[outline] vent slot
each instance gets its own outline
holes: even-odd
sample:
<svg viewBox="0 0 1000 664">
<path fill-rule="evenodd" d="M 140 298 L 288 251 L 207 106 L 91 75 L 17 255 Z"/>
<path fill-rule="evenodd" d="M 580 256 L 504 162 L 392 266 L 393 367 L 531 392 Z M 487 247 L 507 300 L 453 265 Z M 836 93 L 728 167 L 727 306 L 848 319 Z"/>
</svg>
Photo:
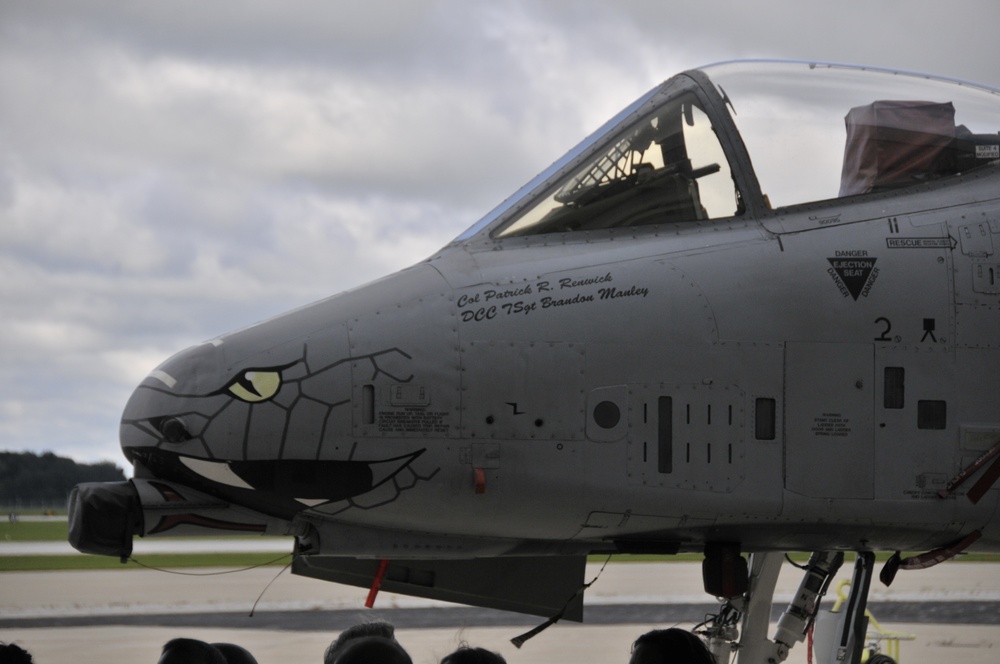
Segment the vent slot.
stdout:
<svg viewBox="0 0 1000 664">
<path fill-rule="evenodd" d="M 902 409 L 904 406 L 904 386 L 905 372 L 903 368 L 899 367 L 885 367 L 884 372 L 884 408 L 889 409 Z"/>
<path fill-rule="evenodd" d="M 657 426 L 658 436 L 658 453 L 657 457 L 658 473 L 672 473 L 673 436 L 672 397 L 658 397 L 658 422 Z"/>
<path fill-rule="evenodd" d="M 775 440 L 776 436 L 776 401 L 772 398 L 757 398 L 755 402 L 755 438 L 758 440 Z"/>
</svg>

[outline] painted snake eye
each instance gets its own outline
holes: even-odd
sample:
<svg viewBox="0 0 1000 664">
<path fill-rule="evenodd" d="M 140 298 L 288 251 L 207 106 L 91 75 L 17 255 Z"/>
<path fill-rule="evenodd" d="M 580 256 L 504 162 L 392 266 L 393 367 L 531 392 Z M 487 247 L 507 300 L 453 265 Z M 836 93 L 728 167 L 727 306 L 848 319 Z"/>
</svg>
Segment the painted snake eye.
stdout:
<svg viewBox="0 0 1000 664">
<path fill-rule="evenodd" d="M 248 370 L 243 372 L 229 384 L 226 390 L 236 398 L 249 403 L 256 403 L 266 401 L 274 397 L 281 385 L 281 375 L 279 371 L 273 370 Z"/>
</svg>

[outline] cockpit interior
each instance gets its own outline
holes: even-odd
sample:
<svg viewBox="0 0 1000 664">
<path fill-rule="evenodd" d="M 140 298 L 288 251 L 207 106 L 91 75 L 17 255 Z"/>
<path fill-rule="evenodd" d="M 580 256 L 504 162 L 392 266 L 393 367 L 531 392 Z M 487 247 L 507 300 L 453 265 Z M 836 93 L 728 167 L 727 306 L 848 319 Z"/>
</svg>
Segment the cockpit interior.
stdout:
<svg viewBox="0 0 1000 664">
<path fill-rule="evenodd" d="M 485 228 L 493 240 L 560 233 L 625 229 L 735 218 L 748 213 L 763 214 L 786 207 L 827 200 L 889 192 L 950 177 L 1000 163 L 1000 91 L 964 82 L 894 71 L 839 65 L 780 61 L 740 61 L 712 65 L 680 75 L 647 93 L 460 237 L 466 240 Z"/>
</svg>

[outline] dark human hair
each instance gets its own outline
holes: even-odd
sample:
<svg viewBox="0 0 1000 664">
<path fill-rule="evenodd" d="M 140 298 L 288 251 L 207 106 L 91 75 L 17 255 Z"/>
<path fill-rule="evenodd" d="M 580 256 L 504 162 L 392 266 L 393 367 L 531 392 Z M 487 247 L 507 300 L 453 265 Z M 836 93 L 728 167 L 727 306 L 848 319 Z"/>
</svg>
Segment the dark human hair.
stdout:
<svg viewBox="0 0 1000 664">
<path fill-rule="evenodd" d="M 394 641 L 394 627 L 391 623 L 383 621 L 372 621 L 351 626 L 341 632 L 325 651 L 324 658 L 324 664 L 332 664 L 348 642 L 355 639 L 369 637 L 378 637 Z"/>
<path fill-rule="evenodd" d="M 220 651 L 210 644 L 201 640 L 186 638 L 177 638 L 169 641 L 164 645 L 157 664 L 227 664 L 226 658 Z"/>
<path fill-rule="evenodd" d="M 225 657 L 227 664 L 258 664 L 254 656 L 246 649 L 238 645 L 230 643 L 215 643 L 210 644 Z"/>
<path fill-rule="evenodd" d="M 456 650 L 443 658 L 440 664 L 506 664 L 505 658 L 497 652 L 490 651 L 483 648 L 473 647 L 463 644 Z"/>
<path fill-rule="evenodd" d="M 33 659 L 30 653 L 16 644 L 7 644 L 0 642 L 0 664 L 33 664 Z"/>
<path fill-rule="evenodd" d="M 640 635 L 633 644 L 630 664 L 716 664 L 714 657 L 702 640 L 691 632 L 678 628 L 658 629 Z"/>
<path fill-rule="evenodd" d="M 354 638 L 345 643 L 344 647 L 337 652 L 333 661 L 338 664 L 412 664 L 412 660 L 408 654 L 396 640 L 376 636 Z"/>
</svg>

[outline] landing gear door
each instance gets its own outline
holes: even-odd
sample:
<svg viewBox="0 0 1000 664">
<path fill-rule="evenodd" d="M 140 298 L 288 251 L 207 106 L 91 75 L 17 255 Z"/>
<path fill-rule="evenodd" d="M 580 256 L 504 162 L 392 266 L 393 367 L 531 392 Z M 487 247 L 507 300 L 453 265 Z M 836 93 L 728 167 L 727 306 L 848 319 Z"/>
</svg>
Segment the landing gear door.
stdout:
<svg viewBox="0 0 1000 664">
<path fill-rule="evenodd" d="M 809 497 L 843 499 L 872 499 L 874 482 L 872 425 L 873 419 L 873 349 L 870 344 L 788 343 L 786 347 L 786 391 L 785 486 L 787 490 Z"/>
</svg>

